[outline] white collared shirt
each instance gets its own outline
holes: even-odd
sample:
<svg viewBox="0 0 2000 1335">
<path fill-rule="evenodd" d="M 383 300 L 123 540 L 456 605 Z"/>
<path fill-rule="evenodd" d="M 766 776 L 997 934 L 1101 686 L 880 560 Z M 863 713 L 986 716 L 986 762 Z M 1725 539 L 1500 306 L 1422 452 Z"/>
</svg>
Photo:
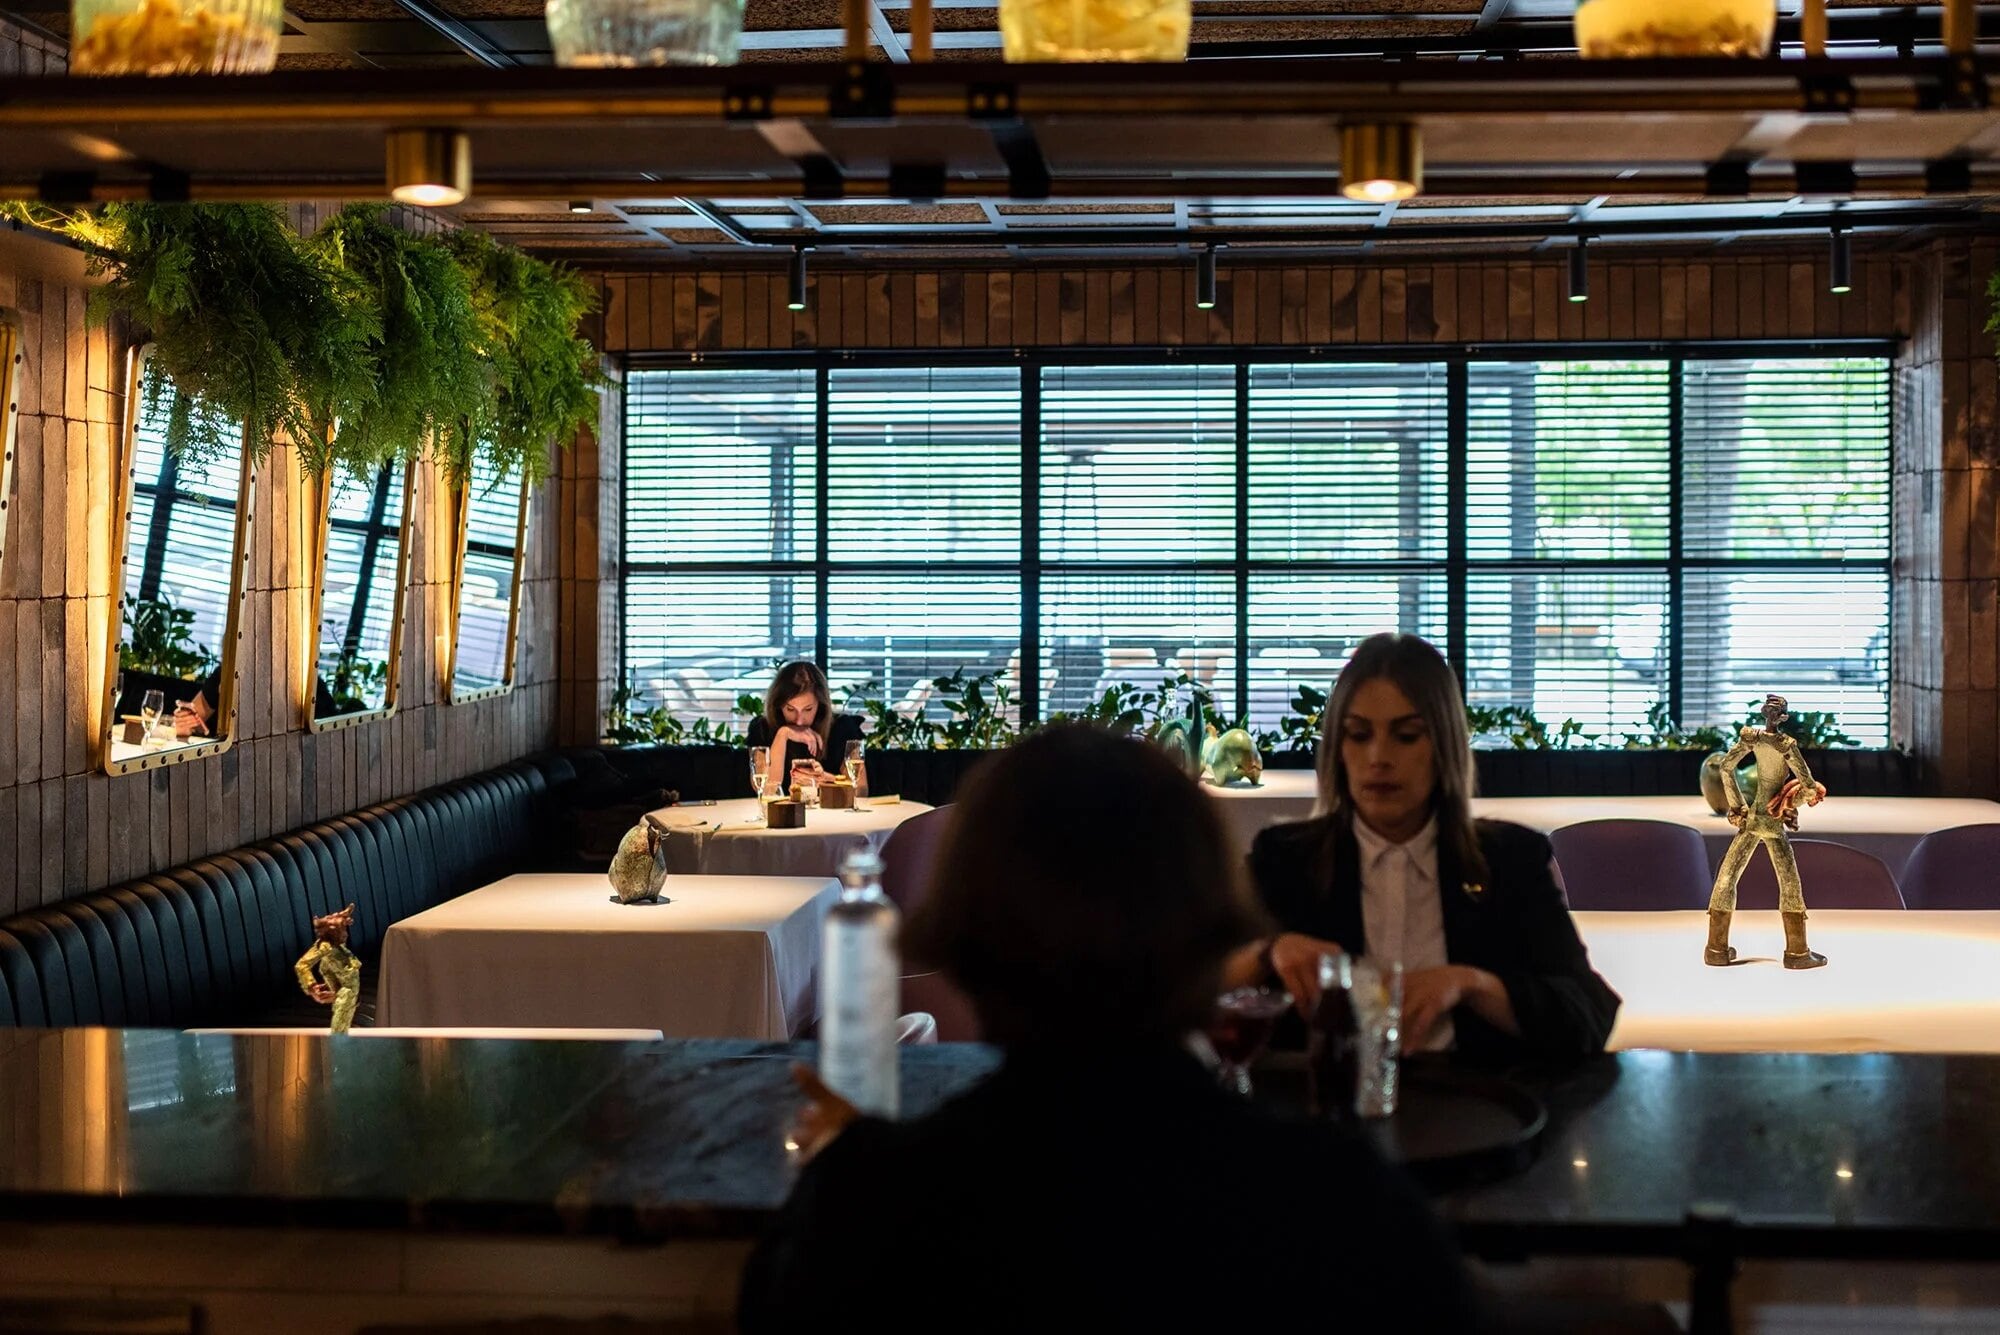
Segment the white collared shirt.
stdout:
<svg viewBox="0 0 2000 1335">
<path fill-rule="evenodd" d="M 1437 823 L 1434 817 L 1406 843 L 1392 844 L 1357 818 L 1352 822 L 1360 853 L 1361 911 L 1369 955 L 1385 961 L 1401 960 L 1406 975 L 1448 964 L 1437 862 Z M 1421 1050 L 1450 1049 L 1456 1036 L 1448 1014 L 1433 1032 Z M 1417 1050 L 1406 1038 L 1405 1050 Z"/>
</svg>

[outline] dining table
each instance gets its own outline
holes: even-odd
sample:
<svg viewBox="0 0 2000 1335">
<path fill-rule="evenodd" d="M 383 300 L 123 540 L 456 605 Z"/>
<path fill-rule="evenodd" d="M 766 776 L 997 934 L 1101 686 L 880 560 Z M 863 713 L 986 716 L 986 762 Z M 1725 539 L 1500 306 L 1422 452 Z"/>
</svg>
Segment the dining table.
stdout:
<svg viewBox="0 0 2000 1335">
<path fill-rule="evenodd" d="M 934 808 L 919 802 L 862 798 L 854 809 L 807 807 L 803 829 L 768 829 L 761 800 L 754 797 L 666 807 L 648 813 L 670 830 L 666 843 L 668 872 L 715 875 L 836 876 L 848 851 L 861 846 L 879 852 L 894 831 L 909 819 Z"/>
<path fill-rule="evenodd" d="M 670 875 L 661 901 L 620 904 L 602 874 L 521 874 L 505 878 L 393 924 L 383 944 L 376 1008 L 377 1024 L 395 1027 L 643 1029 L 674 1038 L 786 1039 L 799 1035 L 817 1018 L 818 963 L 825 912 L 838 898 L 839 882 L 831 877 Z"/>
<path fill-rule="evenodd" d="M 1855 796 L 1835 796 L 1801 814 L 1799 837 L 1841 843 L 1880 858 L 1898 877 L 1917 843 L 1928 833 L 1957 826 L 2000 823 L 2000 802 L 1974 798 Z M 1513 822 L 1549 834 L 1560 828 L 1592 820 L 1627 819 L 1662 821 L 1694 829 L 1702 835 L 1712 874 L 1735 833 L 1723 817 L 1713 813 L 1699 794 L 1682 795 L 1497 797 L 1473 799 L 1474 816 Z M 1246 855 L 1258 832 L 1271 825 L 1310 818 L 1316 799 L 1315 775 L 1309 770 L 1266 770 L 1258 785 L 1202 786 L 1216 800 L 1234 851 Z"/>
</svg>

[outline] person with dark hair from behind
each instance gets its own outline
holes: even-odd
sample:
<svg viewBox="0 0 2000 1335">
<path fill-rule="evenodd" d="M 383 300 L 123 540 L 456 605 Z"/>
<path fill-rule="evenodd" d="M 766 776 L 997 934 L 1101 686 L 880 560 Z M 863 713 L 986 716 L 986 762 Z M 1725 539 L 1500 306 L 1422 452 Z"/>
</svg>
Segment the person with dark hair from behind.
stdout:
<svg viewBox="0 0 2000 1335">
<path fill-rule="evenodd" d="M 770 748 L 771 756 L 765 792 L 768 797 L 786 791 L 794 761 L 812 759 L 826 772 L 840 772 L 847 742 L 862 739 L 864 721 L 860 716 L 834 714 L 827 678 L 817 665 L 806 659 L 781 665 L 767 690 L 763 714 L 751 720 L 747 730 L 747 746 Z"/>
<path fill-rule="evenodd" d="M 808 1110 L 806 1150 L 818 1150 L 743 1276 L 739 1317 L 742 1331 L 1185 1331 L 1308 1319 L 1317 1330 L 1458 1332 L 1478 1328 L 1481 1312 L 1460 1260 L 1413 1186 L 1359 1140 L 1327 1123 L 1283 1122 L 1222 1088 L 1186 1044 L 1209 1021 L 1226 957 L 1262 930 L 1227 848 L 1214 804 L 1158 749 L 1079 725 L 1050 727 L 989 761 L 971 780 L 947 837 L 930 893 L 905 923 L 905 955 L 944 970 L 967 995 L 1004 1062 L 993 1076 L 930 1114 L 901 1124 L 862 1118 L 822 1089 Z"/>
<path fill-rule="evenodd" d="M 1380 634 L 1363 641 L 1338 677 L 1326 707 L 1318 764 L 1318 815 L 1309 821 L 1268 827 L 1254 840 L 1250 864 L 1257 891 L 1278 930 L 1231 961 L 1231 985 L 1266 983 L 1288 989 L 1307 1014 L 1316 1002 L 1318 957 L 1332 950 L 1401 961 L 1405 967 L 1403 1038 L 1405 1052 L 1448 1049 L 1493 1063 L 1585 1057 L 1603 1051 L 1621 1000 L 1593 969 L 1554 876 L 1549 840 L 1526 827 L 1471 817 L 1475 770 L 1460 689 L 1452 669 L 1431 644 L 1412 635 Z"/>
</svg>

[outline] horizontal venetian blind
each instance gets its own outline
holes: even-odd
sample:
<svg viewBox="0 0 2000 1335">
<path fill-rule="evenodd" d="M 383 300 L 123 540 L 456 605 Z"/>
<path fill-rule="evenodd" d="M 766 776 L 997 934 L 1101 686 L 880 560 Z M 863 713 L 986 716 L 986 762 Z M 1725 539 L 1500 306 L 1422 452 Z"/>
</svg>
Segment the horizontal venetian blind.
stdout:
<svg viewBox="0 0 2000 1335">
<path fill-rule="evenodd" d="M 1252 726 L 1276 730 L 1303 684 L 1325 692 L 1361 642 L 1377 632 L 1396 631 L 1420 635 L 1448 653 L 1446 580 L 1442 569 L 1421 569 L 1398 573 L 1314 572 L 1255 572 L 1248 580 L 1249 673 L 1248 706 Z"/>
<path fill-rule="evenodd" d="M 713 723 L 726 723 L 739 695 L 763 695 L 771 680 L 776 662 L 813 657 L 817 635 L 813 576 L 772 571 L 737 573 L 693 572 L 627 572 L 624 596 L 624 666 L 642 709 L 663 704 L 686 724 L 705 717 Z"/>
<path fill-rule="evenodd" d="M 1021 522 L 1020 371 L 1012 367 L 834 370 L 829 380 L 828 555 L 832 561 L 930 560 L 943 561 L 1019 559 Z"/>
<path fill-rule="evenodd" d="M 812 369 L 746 369 L 635 371 L 626 381 L 626 559 L 637 564 L 808 560 L 815 556 L 816 388 Z"/>
<path fill-rule="evenodd" d="M 242 460 L 240 446 L 201 460 L 171 462 L 165 448 L 170 394 L 142 407 L 133 454 L 134 492 L 126 555 L 126 596 L 156 598 L 193 613 L 192 643 L 219 657 L 222 652 L 231 596 Z"/>
<path fill-rule="evenodd" d="M 475 462 L 467 494 L 467 543 L 461 580 L 455 656 L 455 688 L 462 692 L 500 685 L 509 678 L 507 630 L 512 603 L 522 501 L 521 479 L 503 475 L 482 457 Z"/>
<path fill-rule="evenodd" d="M 1467 479 L 1468 558 L 1475 560 L 1564 559 L 1665 559 L 1669 546 L 1671 477 L 1670 368 L 1665 362 L 1571 362 L 1473 363 L 1468 376 Z"/>
<path fill-rule="evenodd" d="M 1685 597 L 1684 711 L 1695 722 L 1734 723 L 1770 691 L 1786 696 L 1794 711 L 1832 712 L 1846 733 L 1872 746 L 1887 743 L 1890 516 L 1890 367 L 1886 358 L 1688 361 L 1685 374 L 1685 552 L 1691 562 Z M 1757 563 L 1789 560 L 1850 563 L 1822 569 L 1758 569 Z"/>
<path fill-rule="evenodd" d="M 1155 690 L 1180 671 L 1212 686 L 1223 709 L 1234 710 L 1235 583 L 1230 573 L 1169 570 L 1142 572 L 1094 572 L 1084 566 L 1045 576 L 1041 589 L 1041 695 L 1044 712 L 1075 712 L 1117 683 Z"/>
<path fill-rule="evenodd" d="M 1756 561 L 1783 558 L 1887 559 L 1889 554 L 1890 376 L 1886 358 L 1826 360 L 1696 361 L 1685 364 L 1685 552 L 1690 556 Z"/>
<path fill-rule="evenodd" d="M 1236 461 L 1235 368 L 1228 365 L 1053 366 L 1042 371 L 1040 464 L 1041 474 L 1041 554 L 1049 561 L 1230 559 L 1235 553 Z"/>
<path fill-rule="evenodd" d="M 918 575 L 833 575 L 829 582 L 826 668 L 836 705 L 858 691 L 896 707 L 907 716 L 923 714 L 937 722 L 948 717 L 932 683 L 962 669 L 967 677 L 995 674 L 1018 696 L 1021 652 L 1021 586 L 1017 573 L 989 576 L 937 571 Z"/>
<path fill-rule="evenodd" d="M 1352 561 L 1443 558 L 1446 539 L 1447 386 L 1442 363 L 1252 365 L 1249 385 L 1250 555 L 1256 559 Z"/>
<path fill-rule="evenodd" d="M 357 658 L 372 663 L 388 662 L 400 564 L 404 469 L 390 465 L 372 480 L 362 481 L 344 473 L 334 478 L 322 592 L 319 655 L 320 673 L 330 684 L 343 651 L 351 645 Z M 385 691 L 379 686 L 369 686 L 366 707 L 380 707 Z"/>
</svg>

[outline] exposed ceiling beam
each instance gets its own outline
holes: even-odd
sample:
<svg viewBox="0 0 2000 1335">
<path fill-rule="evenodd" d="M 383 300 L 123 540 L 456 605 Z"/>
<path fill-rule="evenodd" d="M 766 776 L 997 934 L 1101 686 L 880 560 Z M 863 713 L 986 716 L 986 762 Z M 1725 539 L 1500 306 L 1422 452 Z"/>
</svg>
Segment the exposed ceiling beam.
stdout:
<svg viewBox="0 0 2000 1335">
<path fill-rule="evenodd" d="M 772 243 L 753 235 L 724 210 L 704 199 L 684 196 L 682 202 L 688 210 L 740 245 L 758 246 Z"/>
<path fill-rule="evenodd" d="M 999 234 L 977 226 L 919 233 L 898 229 L 855 230 L 823 233 L 822 247 L 855 249 L 986 248 L 999 244 L 1027 247 L 1182 247 L 1221 244 L 1248 249 L 1261 245 L 1314 246 L 1345 250 L 1404 240 L 1537 240 L 1586 234 L 1594 240 L 1706 239 L 1724 236 L 1825 232 L 1836 219 L 1856 236 L 1871 230 L 1907 231 L 1922 228 L 2000 234 L 2000 219 L 1968 210 L 1921 206 L 1867 211 L 1821 208 L 1762 217 L 1618 219 L 1601 215 L 1588 221 L 1517 221 L 1413 223 L 1395 229 L 1202 227 L 1198 228 L 1138 228 L 1098 225 L 1010 228 Z"/>
<path fill-rule="evenodd" d="M 521 64 L 514 54 L 494 44 L 462 21 L 427 0 L 396 0 L 397 4 L 419 22 L 444 37 L 477 62 L 492 68 L 509 68 Z"/>
</svg>

